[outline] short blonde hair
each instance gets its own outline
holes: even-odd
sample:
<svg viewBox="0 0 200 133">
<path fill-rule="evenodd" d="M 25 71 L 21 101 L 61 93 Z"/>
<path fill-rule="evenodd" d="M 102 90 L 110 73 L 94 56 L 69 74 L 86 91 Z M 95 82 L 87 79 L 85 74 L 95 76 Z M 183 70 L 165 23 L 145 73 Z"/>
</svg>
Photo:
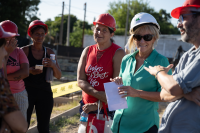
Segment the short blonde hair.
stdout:
<svg viewBox="0 0 200 133">
<path fill-rule="evenodd" d="M 156 26 L 148 24 L 141 26 L 137 28 L 137 29 L 133 31 L 133 30 L 132 28 L 129 32 L 131 35 L 128 40 L 129 45 L 129 49 L 131 52 L 131 50 L 135 51 L 136 46 L 135 41 L 133 38 L 134 33 L 135 34 L 138 34 L 140 32 L 149 31 L 155 36 L 153 37 L 155 40 L 153 47 L 155 44 L 156 44 L 159 38 L 159 30 Z"/>
</svg>

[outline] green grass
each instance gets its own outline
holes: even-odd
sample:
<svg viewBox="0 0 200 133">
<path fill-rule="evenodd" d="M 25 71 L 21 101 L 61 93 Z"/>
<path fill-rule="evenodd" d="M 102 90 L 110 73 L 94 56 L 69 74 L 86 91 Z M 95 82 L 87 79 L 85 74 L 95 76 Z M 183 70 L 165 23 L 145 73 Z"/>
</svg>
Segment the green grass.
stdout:
<svg viewBox="0 0 200 133">
<path fill-rule="evenodd" d="M 77 115 L 68 118 L 64 117 L 59 120 L 59 121 L 55 123 L 51 123 L 50 126 L 50 131 L 53 133 L 67 133 L 65 132 L 69 133 L 70 131 L 70 133 L 74 131 L 74 130 L 78 131 L 79 122 L 80 114 L 75 114 Z M 161 120 L 161 116 L 162 116 L 165 109 L 168 104 L 169 103 L 161 102 L 159 104 L 159 108 L 158 112 Z"/>
<path fill-rule="evenodd" d="M 50 131 L 55 132 L 61 132 L 62 130 L 66 130 L 68 128 L 73 125 L 76 126 L 77 126 L 78 122 L 79 122 L 80 114 L 77 114 L 71 117 L 65 118 L 67 117 L 62 117 L 60 120 L 55 123 L 50 123 Z"/>
<path fill-rule="evenodd" d="M 37 121 L 36 122 L 36 118 L 31 118 L 30 123 L 30 127 L 34 125 L 36 125 Z"/>
<path fill-rule="evenodd" d="M 58 113 L 56 114 L 61 113 L 70 109 L 78 105 L 79 105 L 79 101 L 82 99 L 80 98 L 77 100 L 73 100 L 73 101 L 66 104 L 58 107 L 54 107 L 52 113 L 53 114 Z"/>
<path fill-rule="evenodd" d="M 73 101 L 61 106 L 57 107 L 54 106 L 52 112 L 51 117 L 53 117 L 66 111 L 75 107 L 79 105 L 79 101 L 81 100 L 81 97 L 80 97 L 75 100 L 73 100 Z M 36 125 L 37 124 L 36 113 L 33 113 L 31 117 L 30 126 L 30 127 Z"/>
</svg>

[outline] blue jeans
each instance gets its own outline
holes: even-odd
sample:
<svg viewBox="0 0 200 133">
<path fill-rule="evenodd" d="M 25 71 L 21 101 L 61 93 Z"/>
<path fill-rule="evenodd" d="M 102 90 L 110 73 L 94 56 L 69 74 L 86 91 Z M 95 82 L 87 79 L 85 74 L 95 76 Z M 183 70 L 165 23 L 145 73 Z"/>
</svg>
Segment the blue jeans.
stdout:
<svg viewBox="0 0 200 133">
<path fill-rule="evenodd" d="M 108 108 L 106 108 L 108 116 L 111 118 L 112 121 L 114 116 L 115 112 L 116 111 L 109 111 Z M 80 109 L 79 110 L 80 114 L 81 114 L 83 110 L 82 111 L 82 106 L 84 106 L 85 105 L 82 100 L 78 103 L 80 103 Z M 88 113 L 90 114 L 97 114 L 97 110 L 96 111 L 92 111 Z M 104 114 L 104 109 L 101 109 L 100 114 Z"/>
</svg>

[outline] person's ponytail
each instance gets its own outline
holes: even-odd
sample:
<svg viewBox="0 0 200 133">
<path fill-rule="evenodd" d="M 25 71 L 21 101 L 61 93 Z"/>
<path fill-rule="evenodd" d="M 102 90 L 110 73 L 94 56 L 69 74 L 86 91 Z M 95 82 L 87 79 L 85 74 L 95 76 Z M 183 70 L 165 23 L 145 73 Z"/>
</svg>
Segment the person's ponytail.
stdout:
<svg viewBox="0 0 200 133">
<path fill-rule="evenodd" d="M 110 34 L 114 33 L 114 30 L 108 27 L 108 28 L 110 32 Z M 113 38 L 110 38 L 110 40 L 113 44 L 115 42 Z"/>
</svg>

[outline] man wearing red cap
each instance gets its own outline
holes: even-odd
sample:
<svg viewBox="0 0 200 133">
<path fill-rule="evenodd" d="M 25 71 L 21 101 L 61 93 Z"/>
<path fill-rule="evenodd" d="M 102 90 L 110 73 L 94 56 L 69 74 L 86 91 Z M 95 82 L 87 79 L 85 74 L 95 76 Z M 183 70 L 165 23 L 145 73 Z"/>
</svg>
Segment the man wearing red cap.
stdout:
<svg viewBox="0 0 200 133">
<path fill-rule="evenodd" d="M 159 133 L 200 133 L 200 73 L 199 69 L 200 67 L 200 7 L 200 0 L 186 0 L 182 7 L 175 8 L 171 13 L 172 17 L 177 18 L 178 22 L 177 26 L 180 30 L 181 36 L 182 41 L 195 45 L 183 55 L 180 60 L 174 71 L 173 75 L 167 75 L 168 70 L 172 68 L 173 65 L 169 65 L 169 66 L 165 68 L 161 66 L 157 66 L 153 67 L 145 68 L 149 73 L 156 76 L 158 80 L 162 87 L 161 98 L 165 101 L 173 101 L 168 106 L 163 114 L 162 121 L 160 126 Z"/>
</svg>

